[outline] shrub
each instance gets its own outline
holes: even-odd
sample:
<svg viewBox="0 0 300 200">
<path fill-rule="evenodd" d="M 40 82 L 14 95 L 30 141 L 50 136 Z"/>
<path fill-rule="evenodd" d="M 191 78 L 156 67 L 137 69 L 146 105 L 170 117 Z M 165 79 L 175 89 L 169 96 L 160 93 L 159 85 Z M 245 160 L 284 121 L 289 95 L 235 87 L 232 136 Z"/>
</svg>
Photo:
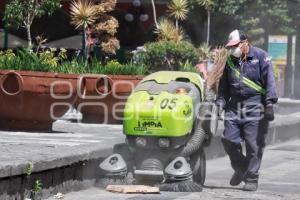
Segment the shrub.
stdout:
<svg viewBox="0 0 300 200">
<path fill-rule="evenodd" d="M 58 52 L 50 51 L 45 51 L 36 53 L 31 51 L 27 49 L 23 49 L 15 53 L 11 50 L 4 51 L 0 51 L 0 69 L 13 70 L 37 71 L 44 72 L 52 72 L 74 74 L 94 73 L 101 74 L 111 74 L 134 75 L 144 75 L 148 73 L 148 69 L 143 65 L 139 65 L 132 62 L 125 64 L 121 64 L 114 60 L 110 61 L 105 64 L 98 60 L 93 58 L 87 66 L 83 58 L 75 58 L 71 60 L 67 60 L 66 51 L 63 49 Z"/>
<path fill-rule="evenodd" d="M 146 51 L 139 53 L 139 62 L 143 65 L 148 66 L 151 72 L 155 71 L 164 70 L 178 71 L 183 70 L 183 66 L 188 62 L 192 65 L 196 64 L 198 60 L 198 55 L 196 50 L 191 43 L 186 42 L 182 42 L 164 41 L 158 41 L 160 42 L 149 43 L 145 45 Z"/>
<path fill-rule="evenodd" d="M 59 63 L 63 61 L 64 55 L 63 53 L 59 53 L 59 56 L 55 56 L 53 51 L 45 51 L 37 53 L 33 52 L 31 52 L 31 50 L 26 49 L 22 49 L 15 53 L 11 50 L 8 50 L 4 52 L 0 52 L 0 69 L 22 70 L 31 71 L 49 71 L 58 72 L 59 70 L 57 69 L 59 65 Z"/>
<path fill-rule="evenodd" d="M 187 60 L 181 67 L 181 71 L 192 72 L 199 73 L 197 70 L 197 69 L 191 62 Z"/>
<path fill-rule="evenodd" d="M 116 61 L 117 60 L 111 60 L 113 61 L 109 61 L 106 65 L 103 66 L 99 65 L 95 65 L 95 63 L 93 67 L 91 67 L 91 73 L 104 74 L 113 74 L 132 75 L 146 75 L 148 72 L 148 70 L 146 66 L 135 64 L 132 62 L 128 63 L 123 65 Z M 93 61 L 96 62 L 96 61 L 97 60 Z"/>
</svg>

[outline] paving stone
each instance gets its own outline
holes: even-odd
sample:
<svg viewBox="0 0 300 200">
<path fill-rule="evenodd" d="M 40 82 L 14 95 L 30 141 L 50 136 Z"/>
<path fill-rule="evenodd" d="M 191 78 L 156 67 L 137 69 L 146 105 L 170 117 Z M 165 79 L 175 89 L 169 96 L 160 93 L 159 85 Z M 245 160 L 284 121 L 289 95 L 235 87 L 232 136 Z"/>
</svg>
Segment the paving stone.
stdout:
<svg viewBox="0 0 300 200">
<path fill-rule="evenodd" d="M 62 191 L 67 192 L 74 190 L 79 190 L 91 187 L 95 182 L 94 178 L 96 175 L 98 164 L 104 157 L 112 153 L 112 149 L 115 144 L 123 143 L 125 138 L 122 132 L 122 126 L 96 125 L 90 125 L 76 124 L 65 121 L 58 121 L 53 125 L 55 132 L 49 133 L 37 133 L 0 131 L 1 136 L 0 141 L 0 200 L 7 200 L 12 197 L 19 198 L 19 194 L 15 190 L 21 190 L 25 188 L 30 192 L 34 180 L 41 179 L 44 184 L 45 189 L 42 193 L 43 196 L 52 195 Z M 288 116 L 277 116 L 276 121 L 272 123 L 267 140 L 269 144 L 272 144 L 300 136 L 299 128 L 300 120 L 300 116 L 298 112 Z M 208 158 L 216 158 L 225 155 L 220 140 L 223 129 L 222 123 L 219 128 L 219 136 L 214 138 L 210 146 L 206 150 Z M 32 176 L 27 180 L 24 175 L 28 165 L 33 165 Z M 6 177 L 12 178 L 12 184 L 10 184 L 10 180 Z M 17 188 L 9 193 L 12 187 Z"/>
<path fill-rule="evenodd" d="M 241 191 L 243 184 L 233 187 L 229 185 L 230 178 L 233 172 L 230 166 L 229 158 L 225 157 L 209 160 L 207 163 L 207 176 L 205 186 L 202 193 L 173 193 L 163 192 L 157 195 L 124 194 L 120 194 L 110 193 L 104 190 L 95 187 L 84 190 L 69 193 L 64 195 L 64 200 L 105 200 L 109 199 L 120 200 L 197 200 L 298 200 L 300 193 L 300 154 L 296 151 L 291 151 L 291 149 L 298 149 L 300 146 L 300 139 L 283 143 L 275 146 L 271 145 L 266 149 L 262 165 L 258 191 L 254 192 Z M 51 197 L 45 200 L 55 200 Z M 291 177 L 293 173 L 293 179 Z"/>
</svg>

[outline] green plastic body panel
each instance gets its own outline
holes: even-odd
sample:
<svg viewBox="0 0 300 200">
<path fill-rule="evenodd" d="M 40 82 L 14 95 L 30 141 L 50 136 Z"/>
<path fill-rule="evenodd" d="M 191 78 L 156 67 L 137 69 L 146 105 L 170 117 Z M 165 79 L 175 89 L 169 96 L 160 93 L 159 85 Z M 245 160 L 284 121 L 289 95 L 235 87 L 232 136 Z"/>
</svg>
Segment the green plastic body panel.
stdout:
<svg viewBox="0 0 300 200">
<path fill-rule="evenodd" d="M 124 134 L 128 135 L 137 136 L 150 136 L 173 137 L 177 137 L 184 136 L 190 133 L 192 129 L 193 125 L 194 117 L 194 112 L 192 98 L 185 94 L 171 94 L 167 92 L 162 92 L 157 95 L 152 95 L 145 91 L 138 91 L 129 96 L 128 100 L 125 106 L 124 113 L 124 117 L 123 128 Z"/>
<path fill-rule="evenodd" d="M 158 83 L 166 84 L 179 78 L 185 78 L 189 79 L 189 81 L 193 83 L 198 87 L 201 92 L 201 98 L 204 99 L 204 89 L 203 80 L 199 74 L 192 72 L 171 71 L 160 71 L 149 75 L 150 76 L 145 77 L 141 82 L 143 82 L 147 81 L 154 80 Z"/>
</svg>

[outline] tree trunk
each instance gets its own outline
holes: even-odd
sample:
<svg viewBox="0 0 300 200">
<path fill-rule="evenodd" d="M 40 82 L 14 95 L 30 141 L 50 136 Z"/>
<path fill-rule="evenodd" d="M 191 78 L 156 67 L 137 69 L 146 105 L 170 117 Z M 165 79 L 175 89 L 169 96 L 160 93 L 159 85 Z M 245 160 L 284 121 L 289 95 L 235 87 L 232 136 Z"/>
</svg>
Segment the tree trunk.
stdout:
<svg viewBox="0 0 300 200">
<path fill-rule="evenodd" d="M 154 21 L 157 28 L 158 26 L 157 17 L 155 4 L 154 0 L 151 0 L 152 4 L 153 11 Z"/>
<path fill-rule="evenodd" d="M 300 77 L 300 44 L 300 26 L 298 25 L 296 29 L 297 30 L 296 41 L 296 53 L 295 57 L 296 59 L 295 70 L 294 77 L 295 77 L 294 81 L 294 85 L 292 93 L 293 93 L 296 99 L 300 99 L 300 91 L 298 87 L 300 87 L 300 78 L 297 77 Z"/>
<path fill-rule="evenodd" d="M 31 29 L 30 31 L 31 27 L 31 26 L 29 23 L 27 26 L 26 24 L 27 35 L 28 43 L 28 47 L 31 48 L 32 46 Z"/>
<path fill-rule="evenodd" d="M 176 19 L 175 23 L 176 27 L 176 30 L 178 30 L 179 24 L 178 20 Z"/>
<path fill-rule="evenodd" d="M 210 37 L 210 28 L 211 14 L 210 9 L 208 9 L 207 12 L 208 15 L 207 20 L 207 45 L 209 45 Z"/>
<path fill-rule="evenodd" d="M 83 30 L 83 42 L 82 47 L 83 45 L 83 51 L 85 63 L 86 66 L 87 64 L 88 54 L 87 49 L 88 51 L 87 44 L 87 26 L 85 23 Z"/>
<path fill-rule="evenodd" d="M 8 48 L 8 31 L 6 25 L 4 25 L 4 49 L 7 50 Z"/>
<path fill-rule="evenodd" d="M 287 97 L 292 97 L 293 93 L 292 88 L 294 86 L 292 86 L 294 70 L 293 69 L 293 61 L 292 63 L 293 55 L 292 57 L 293 51 L 293 36 L 294 35 L 290 34 L 288 36 L 288 42 L 287 59 L 287 64 L 285 69 L 284 86 L 284 96 Z"/>
</svg>

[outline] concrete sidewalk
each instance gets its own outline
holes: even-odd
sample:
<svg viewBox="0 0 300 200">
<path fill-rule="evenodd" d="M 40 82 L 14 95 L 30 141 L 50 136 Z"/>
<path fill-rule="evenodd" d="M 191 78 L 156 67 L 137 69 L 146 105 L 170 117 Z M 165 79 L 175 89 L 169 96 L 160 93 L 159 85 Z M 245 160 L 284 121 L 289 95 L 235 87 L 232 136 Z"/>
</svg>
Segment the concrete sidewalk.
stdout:
<svg viewBox="0 0 300 200">
<path fill-rule="evenodd" d="M 67 192 L 89 188 L 94 184 L 96 176 L 97 166 L 101 160 L 112 152 L 112 147 L 116 144 L 125 142 L 122 132 L 122 126 L 98 125 L 79 124 L 66 121 L 57 121 L 54 125 L 54 132 L 50 133 L 7 132 L 5 131 L 0 131 L 0 161 L 0 199 L 5 199 L 10 198 L 19 200 L 22 192 L 29 190 L 33 183 L 29 183 L 25 185 L 27 178 L 25 174 L 28 166 L 32 166 L 32 174 L 30 180 L 32 181 L 40 179 L 43 183 L 43 197 L 47 197 L 58 192 Z M 267 144 L 273 144 L 300 137 L 300 113 L 294 113 L 289 115 L 278 115 L 275 120 L 271 125 L 267 140 Z M 218 131 L 218 136 L 213 139 L 210 146 L 205 149 L 208 159 L 220 157 L 225 155 L 220 139 L 224 127 L 221 124 Z"/>
<path fill-rule="evenodd" d="M 0 161 L 0 178 L 14 176 L 24 174 L 28 165 L 33 165 L 33 172 L 37 172 L 69 165 L 80 161 L 103 158 L 111 153 L 113 145 L 125 142 L 125 138 L 122 132 L 122 125 L 94 125 L 73 123 L 66 121 L 57 121 L 54 125 L 52 133 L 9 132 L 5 131 L 0 131 Z M 271 123 L 267 140 L 268 145 L 288 140 L 289 139 L 300 137 L 300 113 L 294 113 L 290 115 L 277 115 L 275 121 Z M 207 155 L 209 159 L 226 155 L 220 142 L 220 138 L 224 128 L 222 122 L 219 126 L 217 137 L 213 138 L 211 145 L 206 149 Z"/>
<path fill-rule="evenodd" d="M 278 114 L 283 114 L 283 115 L 295 113 L 300 112 L 300 100 L 296 100 L 287 98 L 280 98 L 278 102 L 275 106 L 276 109 L 275 109 Z"/>
<path fill-rule="evenodd" d="M 249 192 L 241 191 L 243 184 L 235 187 L 229 186 L 229 181 L 233 172 L 230 166 L 229 159 L 225 157 L 215 159 L 207 161 L 207 174 L 205 186 L 202 193 L 170 193 L 162 192 L 161 194 L 151 195 L 130 194 L 130 195 L 109 193 L 99 188 L 94 187 L 87 190 L 65 194 L 63 200 L 105 200 L 109 199 L 120 200 L 148 200 L 152 199 L 161 200 L 214 200 L 218 199 L 235 200 L 298 200 L 300 195 L 300 143 L 300 139 L 288 142 L 277 145 L 268 146 L 265 152 L 260 175 L 259 188 L 257 192 Z M 46 200 L 56 200 L 53 196 Z"/>
<path fill-rule="evenodd" d="M 53 128 L 54 132 L 50 133 L 11 132 L 4 131 L 0 131 L 0 161 L 0 178 L 19 175 L 25 173 L 26 168 L 29 164 L 33 166 L 33 172 L 38 172 L 54 168 L 70 165 L 77 162 L 87 160 L 96 159 L 104 157 L 110 153 L 112 148 L 115 144 L 124 142 L 124 137 L 122 133 L 122 126 L 100 125 L 79 124 L 63 121 L 59 121 L 55 123 Z"/>
<path fill-rule="evenodd" d="M 53 128 L 54 132 L 48 133 L 10 132 L 4 131 L 0 131 L 0 200 L 23 200 L 27 197 L 34 186 L 36 180 L 40 180 L 44 188 L 41 197 L 45 198 L 59 191 L 64 192 L 74 191 L 88 188 L 94 185 L 96 177 L 96 169 L 100 161 L 106 156 L 112 153 L 112 147 L 116 144 L 124 142 L 124 138 L 121 126 L 97 125 L 77 124 L 65 121 L 57 121 Z M 29 177 L 25 174 L 31 168 Z"/>
</svg>

